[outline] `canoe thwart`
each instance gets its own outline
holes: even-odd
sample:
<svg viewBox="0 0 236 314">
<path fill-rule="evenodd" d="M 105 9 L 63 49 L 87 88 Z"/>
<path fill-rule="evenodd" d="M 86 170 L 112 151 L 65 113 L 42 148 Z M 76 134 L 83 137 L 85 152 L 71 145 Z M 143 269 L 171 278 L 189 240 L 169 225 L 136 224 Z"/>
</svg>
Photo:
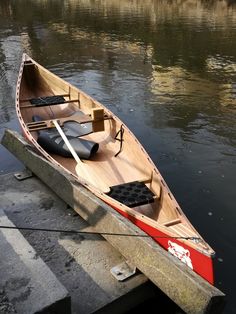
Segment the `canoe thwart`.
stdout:
<svg viewBox="0 0 236 314">
<path fill-rule="evenodd" d="M 20 99 L 19 101 L 22 103 L 23 102 L 30 102 L 34 99 L 40 99 L 44 98 L 48 97 L 46 98 L 51 97 L 55 97 L 53 96 L 60 97 L 68 97 L 71 95 L 69 94 L 62 94 L 60 95 L 46 96 L 35 98 Z"/>
<path fill-rule="evenodd" d="M 60 105 L 62 104 L 71 103 L 79 102 L 79 99 L 66 100 L 62 97 L 54 96 L 58 98 L 56 98 L 48 101 L 44 100 L 41 100 L 41 101 L 37 98 L 30 99 L 31 105 L 27 105 L 21 106 L 21 109 L 28 108 L 40 107 Z M 48 98 L 50 97 L 46 97 L 44 98 Z M 52 97 L 54 97 L 53 95 Z M 31 102 L 32 101 L 34 102 Z"/>
<path fill-rule="evenodd" d="M 137 181 L 133 181 L 133 182 L 126 183 L 117 185 L 110 188 L 111 190 L 108 195 L 113 198 L 117 200 L 121 203 L 132 208 L 133 207 L 139 206 L 151 203 L 153 203 L 155 194 L 142 182 Z"/>
<path fill-rule="evenodd" d="M 65 122 L 77 122 L 81 124 L 92 122 L 93 124 L 94 120 L 91 116 L 92 115 L 87 115 L 75 114 L 75 115 L 68 117 L 63 118 L 46 120 L 40 121 L 30 122 L 26 124 L 27 127 L 30 132 L 53 128 L 55 127 L 54 122 L 56 119 L 60 126 L 63 126 Z M 96 120 L 96 122 L 103 121 L 108 119 L 112 119 L 112 117 L 107 115 L 105 115 L 100 119 Z"/>
</svg>

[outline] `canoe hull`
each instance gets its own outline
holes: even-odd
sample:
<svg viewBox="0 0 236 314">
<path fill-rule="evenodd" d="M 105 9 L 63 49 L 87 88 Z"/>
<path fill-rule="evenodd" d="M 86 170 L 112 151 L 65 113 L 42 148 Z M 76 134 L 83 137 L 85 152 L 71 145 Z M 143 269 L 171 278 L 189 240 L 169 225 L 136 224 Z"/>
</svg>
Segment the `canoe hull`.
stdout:
<svg viewBox="0 0 236 314">
<path fill-rule="evenodd" d="M 123 216 L 127 218 L 138 227 L 150 236 L 157 243 L 171 254 L 177 258 L 188 267 L 193 270 L 203 278 L 213 285 L 214 283 L 213 261 L 212 258 L 194 249 L 187 244 L 179 241 L 178 238 L 171 238 L 168 234 L 161 231 L 148 224 L 144 221 L 140 220 L 118 208 L 114 207 L 113 205 L 108 203 L 110 205 Z"/>
<path fill-rule="evenodd" d="M 115 115 L 102 105 L 75 87 L 69 84 L 42 67 L 29 57 L 24 54 L 18 80 L 16 94 L 16 110 L 24 135 L 40 153 L 47 159 L 65 170 L 98 197 L 112 207 L 122 215 L 134 223 L 138 227 L 149 235 L 160 245 L 170 253 L 176 257 L 210 283 L 214 284 L 212 256 L 214 256 L 214 252 L 193 227 L 185 216 L 175 199 L 168 188 L 166 183 L 146 152 L 132 133 Z M 86 111 L 95 108 L 103 108 L 107 116 L 111 116 L 112 120 L 106 121 L 106 132 L 104 136 L 100 134 L 104 132 L 92 133 L 93 139 L 100 140 L 101 150 L 105 155 L 98 154 L 97 158 L 85 162 L 86 168 L 96 170 L 96 178 L 101 177 L 100 182 L 106 181 L 109 187 L 119 184 L 125 184 L 140 179 L 155 195 L 154 205 L 148 205 L 150 212 L 147 214 L 140 213 L 138 208 L 130 208 L 109 197 L 106 193 L 98 190 L 91 185 L 74 171 L 75 167 L 75 161 L 71 158 L 63 159 L 49 153 L 42 148 L 37 141 L 37 136 L 33 135 L 28 126 L 31 121 L 34 114 L 38 114 L 37 110 L 43 113 L 45 120 L 49 119 L 52 110 L 59 114 L 57 118 L 61 119 L 66 108 L 65 104 L 57 107 L 62 111 L 56 111 L 49 106 L 50 110 L 37 109 L 28 101 L 29 97 L 39 97 L 53 95 L 55 90 L 60 94 L 65 94 L 68 89 L 69 98 L 68 102 L 74 108 L 80 109 Z M 31 84 L 25 86 L 26 76 L 22 85 L 22 77 L 24 76 L 24 67 L 25 61 L 31 70 L 25 72 L 25 74 L 35 73 L 33 96 L 29 88 Z M 124 127 L 125 133 L 124 138 L 119 139 L 123 144 L 122 151 L 117 158 L 116 154 L 121 146 L 116 140 L 116 136 Z M 46 81 L 41 84 L 41 91 L 37 92 L 37 82 L 45 75 Z M 175 223 L 178 227 L 181 231 L 175 232 Z M 199 238 L 199 244 L 193 240 Z M 29 94 L 24 95 L 25 89 Z M 74 102 L 70 99 L 77 99 Z M 72 108 L 68 105 L 69 110 Z M 55 84 L 58 85 L 55 89 Z M 108 160 L 105 159 L 107 155 Z"/>
</svg>

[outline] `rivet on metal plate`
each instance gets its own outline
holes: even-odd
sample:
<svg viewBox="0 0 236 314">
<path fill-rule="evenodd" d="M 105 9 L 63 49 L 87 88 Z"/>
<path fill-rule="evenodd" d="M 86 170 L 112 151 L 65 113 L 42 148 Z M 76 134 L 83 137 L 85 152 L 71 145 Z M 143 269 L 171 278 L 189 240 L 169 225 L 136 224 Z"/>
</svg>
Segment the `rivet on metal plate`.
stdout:
<svg viewBox="0 0 236 314">
<path fill-rule="evenodd" d="M 130 262 L 126 261 L 122 263 L 115 266 L 110 270 L 112 275 L 119 281 L 123 281 L 129 278 L 135 274 L 136 274 L 137 270 L 137 268 L 129 263 Z"/>
<path fill-rule="evenodd" d="M 21 172 L 15 173 L 14 176 L 17 180 L 21 181 L 26 179 L 32 177 L 33 175 L 31 171 L 27 169 L 26 169 Z"/>
</svg>

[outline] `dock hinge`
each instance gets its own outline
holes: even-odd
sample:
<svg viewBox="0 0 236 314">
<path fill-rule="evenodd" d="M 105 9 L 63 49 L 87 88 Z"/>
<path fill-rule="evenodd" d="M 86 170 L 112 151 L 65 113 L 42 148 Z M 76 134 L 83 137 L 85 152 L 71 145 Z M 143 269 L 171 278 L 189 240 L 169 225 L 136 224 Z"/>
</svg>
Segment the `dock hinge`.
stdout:
<svg viewBox="0 0 236 314">
<path fill-rule="evenodd" d="M 14 174 L 14 176 L 15 178 L 20 181 L 30 178 L 34 175 L 32 173 L 29 169 L 25 169 L 22 171 Z"/>
<path fill-rule="evenodd" d="M 128 261 L 124 261 L 124 262 L 115 266 L 110 270 L 112 275 L 119 281 L 123 281 L 131 277 L 137 273 L 137 268 Z"/>
</svg>

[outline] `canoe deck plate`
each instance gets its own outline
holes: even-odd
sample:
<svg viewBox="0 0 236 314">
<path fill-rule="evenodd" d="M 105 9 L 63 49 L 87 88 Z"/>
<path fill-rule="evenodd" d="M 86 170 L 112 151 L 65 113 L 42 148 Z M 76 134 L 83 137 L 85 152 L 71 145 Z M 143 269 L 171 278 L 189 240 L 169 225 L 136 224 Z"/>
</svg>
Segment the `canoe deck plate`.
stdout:
<svg viewBox="0 0 236 314">
<path fill-rule="evenodd" d="M 131 277 L 137 273 L 137 268 L 133 265 L 127 261 L 124 262 L 115 266 L 110 270 L 112 275 L 119 281 L 123 281 Z"/>
</svg>

